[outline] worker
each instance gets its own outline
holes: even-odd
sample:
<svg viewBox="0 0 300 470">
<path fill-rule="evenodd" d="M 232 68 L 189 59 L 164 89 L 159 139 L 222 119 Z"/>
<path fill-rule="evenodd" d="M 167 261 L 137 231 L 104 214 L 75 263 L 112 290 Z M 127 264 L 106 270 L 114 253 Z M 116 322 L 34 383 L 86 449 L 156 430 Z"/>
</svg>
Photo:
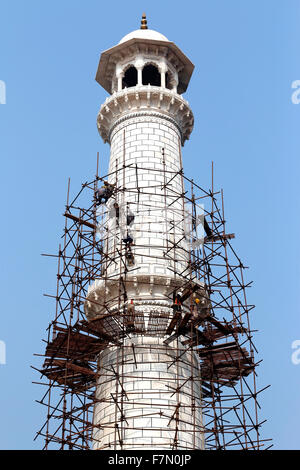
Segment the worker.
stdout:
<svg viewBox="0 0 300 470">
<path fill-rule="evenodd" d="M 127 209 L 127 215 L 126 220 L 127 226 L 130 226 L 133 222 L 135 218 L 135 217 L 131 210 L 129 209 Z"/>
<path fill-rule="evenodd" d="M 182 313 L 181 312 L 182 308 L 181 293 L 174 293 L 173 296 L 173 308 L 174 314 L 178 312 Z"/>
<path fill-rule="evenodd" d="M 132 266 L 133 264 L 134 266 L 134 256 L 131 248 L 133 243 L 133 239 L 127 231 L 127 237 L 123 239 L 123 241 L 125 244 L 125 257 L 127 261 L 128 265 Z"/>
<path fill-rule="evenodd" d="M 129 266 L 133 266 L 135 262 L 134 256 L 131 250 L 128 250 L 125 254 L 127 262 Z"/>
<path fill-rule="evenodd" d="M 114 208 L 116 219 L 117 224 L 119 227 L 119 221 L 120 211 L 118 203 L 115 202 L 113 206 Z"/>
<path fill-rule="evenodd" d="M 191 307 L 192 317 L 195 321 L 199 316 L 198 307 L 200 307 L 200 299 L 197 297 L 194 298 L 194 303 L 192 303 Z"/>
<path fill-rule="evenodd" d="M 210 315 L 209 306 L 208 308 L 206 301 L 205 303 L 205 298 L 201 297 L 200 298 L 195 295 L 194 300 L 194 304 L 192 309 L 193 317 L 194 320 L 197 320 L 197 322 L 202 322 Z"/>
<path fill-rule="evenodd" d="M 114 185 L 109 183 L 106 181 L 105 180 L 103 186 L 96 191 L 95 195 L 97 204 L 99 205 L 102 204 L 102 198 L 105 204 L 112 195 L 114 190 Z"/>
<path fill-rule="evenodd" d="M 134 329 L 134 318 L 135 310 L 133 302 L 133 300 L 132 298 L 129 305 L 128 303 L 127 310 L 127 314 L 125 318 L 126 331 L 130 332 L 131 331 Z"/>
<path fill-rule="evenodd" d="M 123 239 L 123 243 L 124 242 L 126 246 L 131 246 L 133 242 L 133 240 L 131 236 L 127 233 L 127 237 Z"/>
<path fill-rule="evenodd" d="M 182 292 L 175 293 L 174 291 L 173 298 L 173 313 L 174 317 L 176 320 L 176 329 L 178 329 L 181 323 L 182 317 Z"/>
</svg>

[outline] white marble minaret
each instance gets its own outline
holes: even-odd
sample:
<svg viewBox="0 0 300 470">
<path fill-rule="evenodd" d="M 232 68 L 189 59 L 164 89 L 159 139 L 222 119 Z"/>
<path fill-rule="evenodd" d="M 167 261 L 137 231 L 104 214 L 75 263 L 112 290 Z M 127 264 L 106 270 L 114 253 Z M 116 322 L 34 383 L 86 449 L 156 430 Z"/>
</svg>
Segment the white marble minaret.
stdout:
<svg viewBox="0 0 300 470">
<path fill-rule="evenodd" d="M 100 136 L 111 146 L 108 181 L 115 186 L 115 192 L 106 204 L 107 214 L 105 247 L 106 263 L 101 277 L 90 286 L 85 306 L 87 319 L 114 317 L 120 319 L 131 302 L 134 307 L 135 325 L 123 340 L 122 347 L 109 347 L 99 355 L 99 374 L 94 415 L 94 449 L 182 449 L 203 448 L 201 401 L 199 366 L 195 355 L 177 340 L 168 345 L 164 344 L 164 332 L 173 315 L 172 292 L 180 290 L 189 275 L 189 248 L 184 233 L 185 214 L 183 181 L 179 172 L 182 167 L 181 148 L 193 129 L 193 115 L 188 103 L 182 96 L 188 85 L 194 66 L 178 47 L 161 34 L 147 28 L 147 19 L 143 16 L 141 28 L 127 35 L 114 47 L 102 53 L 96 77 L 97 81 L 110 95 L 101 107 L 97 121 Z M 128 232 L 133 240 L 130 250 L 134 260 L 127 260 L 125 239 Z M 130 226 L 125 225 L 128 213 L 135 217 Z M 114 211 L 114 204 L 118 205 L 120 211 L 118 219 Z M 120 294 L 120 276 L 126 296 Z"/>
</svg>

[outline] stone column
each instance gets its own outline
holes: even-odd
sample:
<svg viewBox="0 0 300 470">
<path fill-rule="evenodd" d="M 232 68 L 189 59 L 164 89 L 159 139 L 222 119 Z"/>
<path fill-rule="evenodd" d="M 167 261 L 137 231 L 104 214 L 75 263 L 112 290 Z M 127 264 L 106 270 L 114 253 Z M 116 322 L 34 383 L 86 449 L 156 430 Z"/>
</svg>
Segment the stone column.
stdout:
<svg viewBox="0 0 300 470">
<path fill-rule="evenodd" d="M 204 439 L 202 431 L 201 395 L 198 363 L 195 355 L 176 342 L 171 346 L 164 345 L 161 338 L 134 336 L 130 339 L 126 339 L 122 348 L 113 347 L 105 350 L 99 357 L 99 367 L 100 375 L 96 395 L 97 402 L 94 412 L 94 423 L 102 424 L 100 428 L 94 431 L 94 449 L 131 449 L 135 450 L 152 449 L 204 449 Z M 112 398 L 119 404 L 117 408 Z M 118 429 L 113 425 L 118 422 Z M 179 355 L 180 359 L 176 360 Z"/>
</svg>

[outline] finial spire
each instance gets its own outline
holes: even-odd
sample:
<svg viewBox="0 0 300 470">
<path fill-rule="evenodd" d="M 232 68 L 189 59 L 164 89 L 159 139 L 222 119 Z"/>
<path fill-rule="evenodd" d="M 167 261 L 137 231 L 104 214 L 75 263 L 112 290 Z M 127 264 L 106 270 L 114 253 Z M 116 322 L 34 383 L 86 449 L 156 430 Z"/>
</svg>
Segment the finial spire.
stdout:
<svg viewBox="0 0 300 470">
<path fill-rule="evenodd" d="M 142 15 L 141 25 L 140 29 L 148 29 L 146 15 L 144 12 Z"/>
</svg>

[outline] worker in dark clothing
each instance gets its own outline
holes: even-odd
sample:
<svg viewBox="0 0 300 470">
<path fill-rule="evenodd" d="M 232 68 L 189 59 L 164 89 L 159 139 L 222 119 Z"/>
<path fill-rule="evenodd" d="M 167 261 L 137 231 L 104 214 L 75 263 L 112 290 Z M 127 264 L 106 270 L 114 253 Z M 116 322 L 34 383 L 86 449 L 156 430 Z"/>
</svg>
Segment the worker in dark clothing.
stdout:
<svg viewBox="0 0 300 470">
<path fill-rule="evenodd" d="M 173 298 L 173 309 L 174 315 L 177 314 L 177 316 L 181 317 L 182 316 L 178 314 L 181 314 L 182 308 L 182 304 L 181 297 L 180 293 L 175 293 L 174 291 Z"/>
<path fill-rule="evenodd" d="M 127 212 L 126 222 L 128 226 L 132 224 L 135 218 L 134 214 L 129 210 Z"/>
<path fill-rule="evenodd" d="M 181 308 L 182 304 L 181 297 L 180 293 L 174 293 L 173 298 L 173 309 L 176 311 L 180 311 L 181 313 Z"/>
<path fill-rule="evenodd" d="M 124 245 L 131 246 L 133 242 L 133 241 L 132 237 L 128 234 L 127 233 L 127 237 L 123 239 L 123 242 L 126 244 Z"/>
<path fill-rule="evenodd" d="M 123 241 L 125 244 L 125 255 L 128 265 L 133 265 L 134 263 L 134 257 L 131 248 L 133 241 L 132 237 L 127 232 L 127 237 L 123 239 Z"/>
<path fill-rule="evenodd" d="M 119 225 L 119 223 L 120 211 L 118 203 L 115 202 L 113 206 L 115 211 L 116 220 L 118 227 Z"/>
<path fill-rule="evenodd" d="M 178 328 L 181 322 L 182 316 L 182 304 L 181 293 L 178 293 L 174 292 L 173 297 L 173 315 L 175 319 L 176 317 L 177 323 L 177 328 Z"/>
<path fill-rule="evenodd" d="M 114 185 L 110 184 L 106 181 L 104 181 L 104 183 L 102 187 L 97 190 L 95 194 L 96 198 L 96 201 L 98 205 L 102 204 L 102 202 L 105 204 L 112 195 L 114 190 Z"/>
</svg>

